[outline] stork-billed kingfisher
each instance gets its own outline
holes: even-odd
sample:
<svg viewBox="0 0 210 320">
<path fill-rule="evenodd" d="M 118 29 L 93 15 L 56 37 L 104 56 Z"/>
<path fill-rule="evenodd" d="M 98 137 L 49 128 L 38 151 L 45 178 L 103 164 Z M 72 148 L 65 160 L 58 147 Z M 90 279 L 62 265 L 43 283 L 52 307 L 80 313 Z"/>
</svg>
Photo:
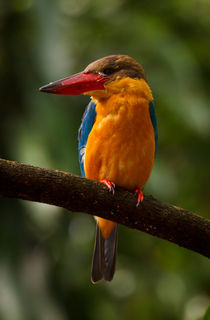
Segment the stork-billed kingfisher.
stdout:
<svg viewBox="0 0 210 320">
<path fill-rule="evenodd" d="M 100 59 L 88 65 L 84 71 L 64 79 L 49 84 L 40 88 L 40 91 L 57 94 L 72 95 L 86 94 L 92 97 L 83 116 L 78 136 L 79 144 L 79 159 L 82 177 L 100 181 L 106 185 L 110 191 L 114 191 L 115 184 L 133 191 L 137 193 L 137 205 L 144 200 L 142 191 L 151 173 L 157 145 L 157 125 L 152 93 L 145 77 L 143 68 L 137 61 L 126 55 L 111 55 Z M 95 283 L 103 278 L 107 281 L 111 281 L 114 275 L 115 267 L 118 228 L 116 223 L 99 217 L 95 217 L 97 223 L 96 238 L 92 264 L 92 282 Z"/>
</svg>

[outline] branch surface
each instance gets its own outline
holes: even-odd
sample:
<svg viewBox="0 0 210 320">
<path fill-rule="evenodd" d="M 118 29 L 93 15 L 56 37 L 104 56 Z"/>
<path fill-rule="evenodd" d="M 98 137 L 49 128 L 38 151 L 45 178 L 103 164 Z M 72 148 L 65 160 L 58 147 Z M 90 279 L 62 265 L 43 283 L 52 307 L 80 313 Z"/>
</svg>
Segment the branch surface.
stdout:
<svg viewBox="0 0 210 320">
<path fill-rule="evenodd" d="M 114 195 L 108 192 L 106 187 L 102 184 L 98 182 L 82 178 L 72 174 L 56 170 L 52 170 L 31 166 L 8 160 L 0 159 L 0 196 L 16 198 L 59 206 L 71 211 L 78 212 L 83 212 L 105 218 L 119 223 L 131 228 L 137 229 L 166 240 L 210 258 L 210 220 L 204 218 L 179 207 L 161 202 L 151 196 L 144 196 L 144 202 L 138 207 L 136 207 L 136 197 L 133 193 L 117 187 Z"/>
</svg>

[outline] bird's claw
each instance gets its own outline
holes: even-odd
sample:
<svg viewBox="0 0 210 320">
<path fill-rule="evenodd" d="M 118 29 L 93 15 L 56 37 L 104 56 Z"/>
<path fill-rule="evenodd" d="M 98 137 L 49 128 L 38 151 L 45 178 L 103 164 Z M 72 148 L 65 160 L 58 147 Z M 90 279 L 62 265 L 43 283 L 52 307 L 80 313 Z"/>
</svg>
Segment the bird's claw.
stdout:
<svg viewBox="0 0 210 320">
<path fill-rule="evenodd" d="M 100 182 L 106 185 L 110 193 L 111 191 L 114 195 L 115 191 L 115 184 L 107 179 L 103 179 L 101 180 L 100 181 Z"/>
<path fill-rule="evenodd" d="M 141 202 L 143 202 L 144 197 L 143 194 L 142 190 L 138 188 L 134 190 L 137 195 L 137 202 L 136 207 L 138 207 Z"/>
</svg>

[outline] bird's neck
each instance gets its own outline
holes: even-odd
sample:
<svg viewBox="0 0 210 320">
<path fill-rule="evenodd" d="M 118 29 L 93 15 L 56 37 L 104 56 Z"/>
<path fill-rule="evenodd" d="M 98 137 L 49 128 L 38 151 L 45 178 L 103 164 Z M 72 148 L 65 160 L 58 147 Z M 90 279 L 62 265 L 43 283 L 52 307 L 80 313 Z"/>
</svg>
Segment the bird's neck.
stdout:
<svg viewBox="0 0 210 320">
<path fill-rule="evenodd" d="M 93 92 L 92 98 L 96 105 L 96 109 L 97 113 L 102 113 L 106 115 L 110 113 L 117 113 L 120 107 L 126 104 L 130 105 L 148 106 L 149 102 L 153 100 L 153 99 L 150 87 L 144 79 L 139 79 L 139 80 L 128 78 L 124 78 L 117 80 L 113 81 L 105 85 L 105 90 L 98 92 Z"/>
</svg>

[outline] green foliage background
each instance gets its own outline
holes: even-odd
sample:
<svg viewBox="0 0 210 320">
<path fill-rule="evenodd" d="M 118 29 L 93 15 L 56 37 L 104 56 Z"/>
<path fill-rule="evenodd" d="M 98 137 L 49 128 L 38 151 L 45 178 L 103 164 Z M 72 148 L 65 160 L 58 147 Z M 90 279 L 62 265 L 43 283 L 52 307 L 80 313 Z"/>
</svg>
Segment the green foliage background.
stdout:
<svg viewBox="0 0 210 320">
<path fill-rule="evenodd" d="M 206 0 L 173 0 L 169 1 L 123 0 L 0 0 L 0 74 L 1 78 L 0 121 L 0 143 L 1 157 L 43 167 L 65 170 L 79 175 L 79 167 L 77 159 L 77 132 L 88 97 L 53 96 L 39 93 L 38 88 L 47 83 L 80 71 L 91 61 L 109 54 L 120 53 L 132 56 L 143 65 L 155 99 L 159 129 L 159 146 L 153 173 L 145 191 L 164 201 L 184 207 L 210 219 L 209 208 L 210 189 L 209 184 L 209 124 L 210 34 L 210 2 Z M 210 290 L 210 265 L 206 258 L 167 242 L 121 226 L 119 234 L 119 243 L 116 276 L 110 284 L 102 283 L 93 286 L 90 281 L 90 267 L 94 238 L 95 224 L 92 218 L 84 214 L 71 214 L 59 208 L 11 199 L 0 198 L 1 217 L 0 224 L 0 320 L 45 320 L 88 319 L 95 320 L 142 319 L 197 320 L 203 318 L 209 302 Z"/>
</svg>

